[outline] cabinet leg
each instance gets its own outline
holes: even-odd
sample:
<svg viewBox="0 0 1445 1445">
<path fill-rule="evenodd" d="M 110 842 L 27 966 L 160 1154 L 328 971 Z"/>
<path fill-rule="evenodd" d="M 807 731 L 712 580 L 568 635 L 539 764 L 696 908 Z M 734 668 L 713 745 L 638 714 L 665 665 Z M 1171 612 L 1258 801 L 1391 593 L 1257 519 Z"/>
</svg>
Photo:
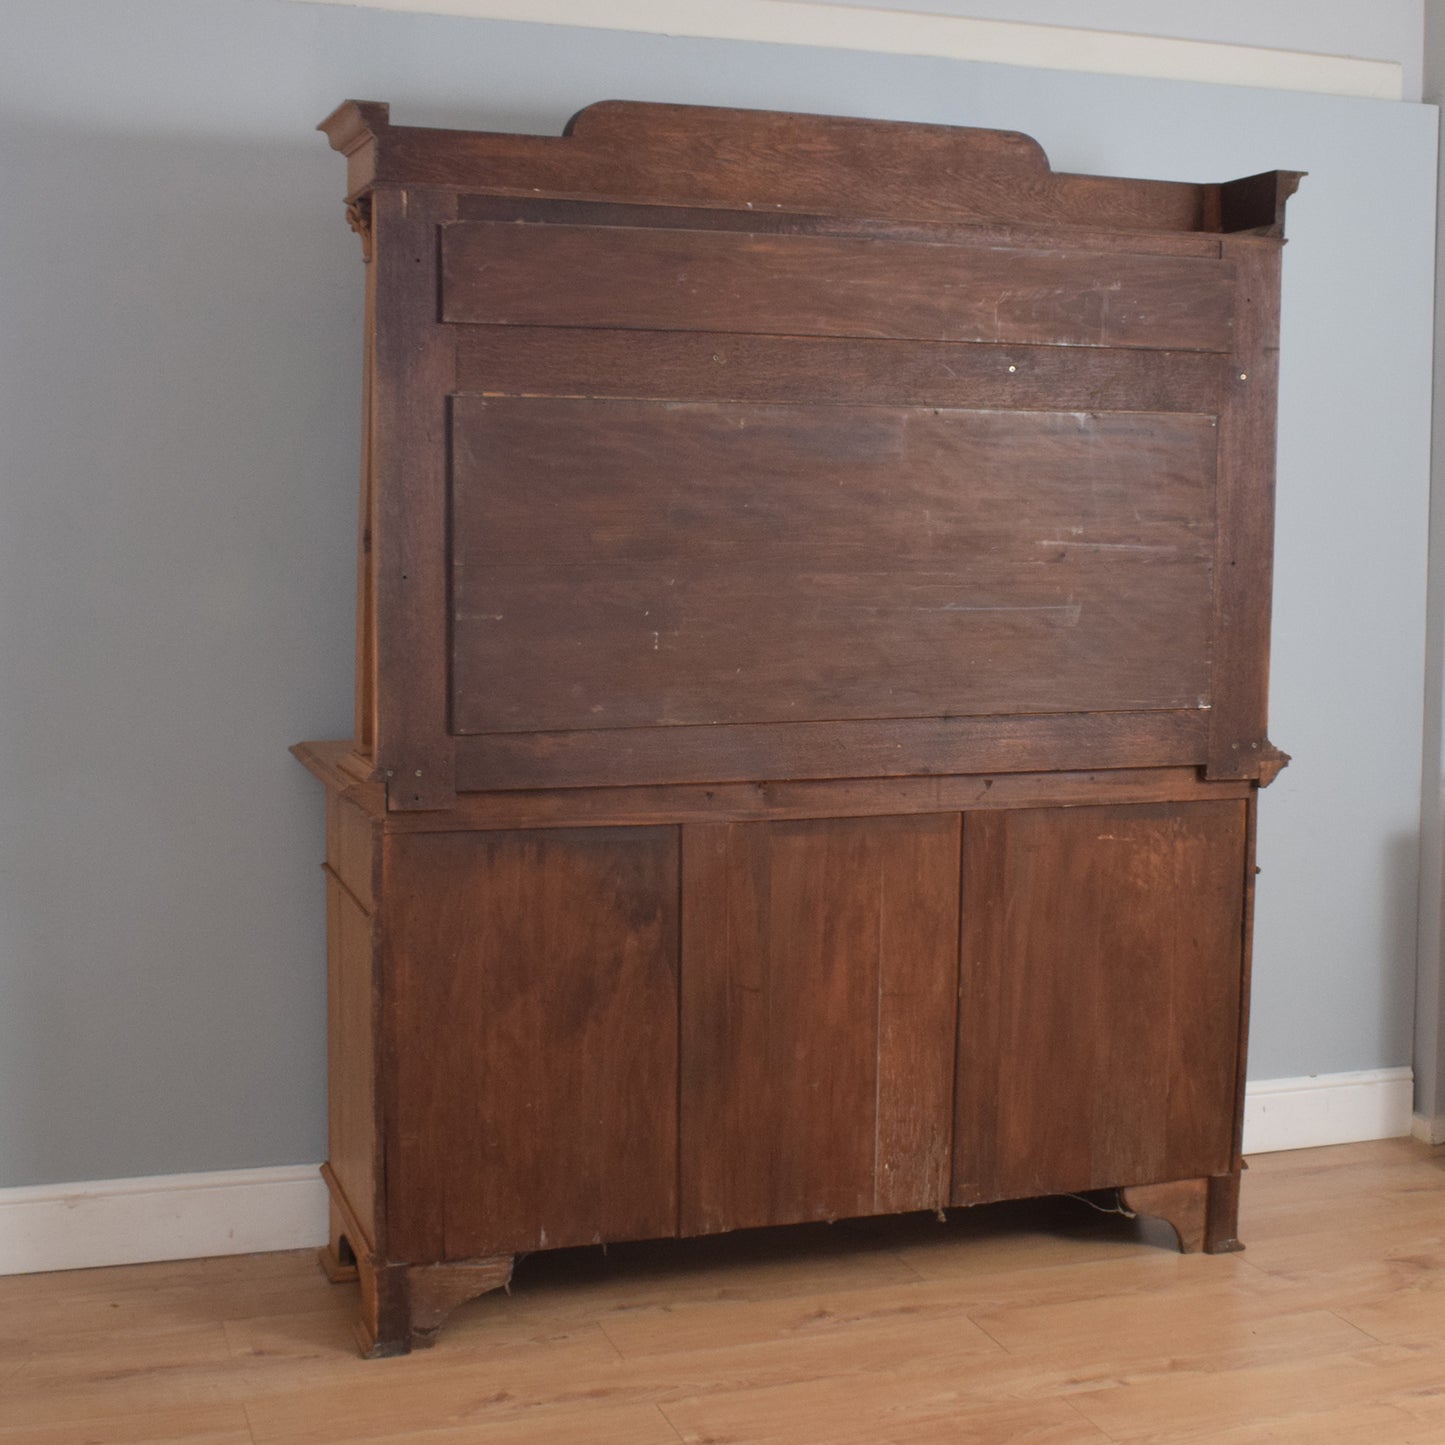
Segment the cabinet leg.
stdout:
<svg viewBox="0 0 1445 1445">
<path fill-rule="evenodd" d="M 1209 1181 L 1208 1213 L 1205 1249 L 1208 1253 L 1241 1252 L 1245 1247 L 1238 1237 L 1238 1225 L 1240 1182 L 1240 1173 L 1236 1171 L 1229 1174 L 1211 1177 Z"/>
<path fill-rule="evenodd" d="M 363 1357 L 375 1358 L 407 1354 L 412 1348 L 430 1346 L 451 1312 L 465 1302 L 509 1283 L 515 1259 L 511 1254 L 479 1259 L 422 1266 L 388 1265 L 374 1267 L 360 1260 L 361 1312 L 357 1327 L 358 1343 Z"/>
<path fill-rule="evenodd" d="M 1237 1237 L 1239 1175 L 1234 1174 L 1126 1187 L 1120 1191 L 1124 1206 L 1138 1215 L 1162 1218 L 1175 1229 L 1181 1252 L 1231 1253 L 1243 1248 Z"/>
<path fill-rule="evenodd" d="M 460 1305 L 489 1291 L 509 1285 L 515 1258 L 509 1254 L 461 1262 L 411 1267 L 407 1270 L 410 1332 L 412 1346 L 430 1345 L 452 1311 Z"/>
<path fill-rule="evenodd" d="M 333 1198 L 330 1203 L 329 1241 L 319 1252 L 319 1261 L 324 1272 L 332 1283 L 350 1282 L 358 1278 L 357 1258 L 351 1240 L 346 1220 Z"/>
</svg>

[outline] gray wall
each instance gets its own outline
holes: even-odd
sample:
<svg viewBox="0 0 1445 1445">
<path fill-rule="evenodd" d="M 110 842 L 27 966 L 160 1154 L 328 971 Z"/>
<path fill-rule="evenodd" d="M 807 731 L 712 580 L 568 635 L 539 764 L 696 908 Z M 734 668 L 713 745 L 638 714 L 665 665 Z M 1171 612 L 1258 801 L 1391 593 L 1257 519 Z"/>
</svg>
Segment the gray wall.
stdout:
<svg viewBox="0 0 1445 1445">
<path fill-rule="evenodd" d="M 553 132 L 583 103 L 610 96 L 810 110 L 1021 129 L 1038 137 L 1060 169 L 1219 180 L 1277 166 L 1312 172 L 1291 210 L 1284 321 L 1274 735 L 1298 760 L 1264 797 L 1252 1074 L 1270 1077 L 1408 1063 L 1421 717 L 1435 112 L 1410 106 L 930 61 L 392 14 L 267 0 L 0 0 L 0 162 L 7 190 L 0 223 L 0 787 L 8 825 L 0 838 L 0 1186 L 316 1160 L 325 1149 L 320 791 L 285 754 L 290 741 L 348 731 L 361 263 L 341 217 L 342 165 L 310 127 L 346 95 L 392 100 L 397 121 Z"/>
</svg>

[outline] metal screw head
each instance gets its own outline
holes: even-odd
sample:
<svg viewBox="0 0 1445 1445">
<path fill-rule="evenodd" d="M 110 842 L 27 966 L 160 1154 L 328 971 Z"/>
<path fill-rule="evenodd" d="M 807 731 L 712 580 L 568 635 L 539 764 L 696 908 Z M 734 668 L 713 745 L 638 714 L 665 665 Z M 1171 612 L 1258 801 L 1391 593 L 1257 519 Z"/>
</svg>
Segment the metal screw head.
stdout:
<svg viewBox="0 0 1445 1445">
<path fill-rule="evenodd" d="M 1248 372 L 1239 372 L 1239 380 L 1244 381 L 1248 379 Z"/>
<path fill-rule="evenodd" d="M 1016 373 L 1017 369 L 1017 365 L 1010 364 L 1007 369 L 1009 373 Z"/>
<path fill-rule="evenodd" d="M 419 769 L 415 771 L 415 776 L 419 778 L 423 776 L 422 770 Z"/>
</svg>

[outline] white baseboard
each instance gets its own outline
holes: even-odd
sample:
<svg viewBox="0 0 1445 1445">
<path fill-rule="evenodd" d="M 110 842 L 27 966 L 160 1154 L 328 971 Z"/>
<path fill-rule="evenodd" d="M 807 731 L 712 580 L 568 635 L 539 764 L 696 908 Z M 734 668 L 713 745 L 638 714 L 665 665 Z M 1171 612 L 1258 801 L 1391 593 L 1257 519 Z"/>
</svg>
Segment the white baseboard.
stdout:
<svg viewBox="0 0 1445 1445">
<path fill-rule="evenodd" d="M 0 1189 L 0 1275 L 291 1249 L 324 1244 L 328 1233 L 327 1190 L 314 1164 L 223 1172 Z"/>
<path fill-rule="evenodd" d="M 1413 1071 L 1406 1067 L 1251 1082 L 1246 1089 L 1243 1152 L 1252 1154 L 1406 1136 L 1412 1133 Z"/>
<path fill-rule="evenodd" d="M 0 1189 L 0 1275 L 28 1273 L 320 1246 L 327 1240 L 327 1194 L 316 1165 L 300 1166 Z M 1412 1072 L 1402 1068 L 1255 1082 L 1246 1091 L 1244 1152 L 1259 1153 L 1412 1134 Z M 1445 1142 L 1445 1119 L 1414 1121 L 1414 1133 L 1432 1143 Z"/>
</svg>

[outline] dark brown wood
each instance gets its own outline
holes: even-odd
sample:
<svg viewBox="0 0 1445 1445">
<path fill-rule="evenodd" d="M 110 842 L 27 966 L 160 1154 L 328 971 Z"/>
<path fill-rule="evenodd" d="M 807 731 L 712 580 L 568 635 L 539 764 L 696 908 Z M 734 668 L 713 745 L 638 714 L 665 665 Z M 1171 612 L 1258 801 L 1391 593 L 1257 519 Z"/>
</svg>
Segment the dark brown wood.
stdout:
<svg viewBox="0 0 1445 1445">
<path fill-rule="evenodd" d="M 844 118 L 624 102 L 599 102 L 577 114 L 563 139 L 391 126 L 388 107 L 378 102 L 348 102 L 320 125 L 335 148 L 347 154 L 350 195 L 394 184 L 427 185 L 518 195 L 588 196 L 615 201 L 889 216 L 924 221 L 1001 221 L 1166 232 L 1204 230 L 1206 196 L 1213 186 L 1053 173 L 1037 142 L 1017 133 Z"/>
<path fill-rule="evenodd" d="M 1198 1178 L 1126 1187 L 1121 1193 L 1123 1206 L 1136 1214 L 1162 1218 L 1175 1229 L 1182 1253 L 1197 1253 L 1204 1250 L 1207 1234 L 1211 1179 Z"/>
<path fill-rule="evenodd" d="M 449 322 L 895 338 L 1227 351 L 1231 344 L 1233 271 L 1216 260 L 1059 250 L 973 248 L 841 237 L 742 234 L 717 231 L 458 222 L 442 230 L 442 319 Z"/>
<path fill-rule="evenodd" d="M 626 203 L 528 195 L 458 192 L 458 221 L 477 221 L 744 232 L 757 235 L 825 236 L 902 241 L 939 245 L 994 246 L 1039 250 L 1055 249 L 1061 240 L 1056 226 L 974 221 L 924 221 L 877 214 L 811 214 L 800 211 Z M 1069 226 L 1066 243 L 1073 250 L 1219 258 L 1219 236 L 1205 233 L 1094 230 Z M 1258 180 L 1273 180 L 1284 173 L 1272 173 Z"/>
<path fill-rule="evenodd" d="M 386 106 L 360 101 L 322 123 L 348 165 L 348 216 L 368 258 L 355 740 L 294 749 L 327 789 L 331 1274 L 357 1274 L 363 1353 L 396 1354 L 429 1341 L 458 1302 L 505 1282 L 518 1252 L 1067 1191 L 1114 1190 L 1176 1224 L 1183 1248 L 1236 1249 L 1256 793 L 1287 760 L 1265 734 L 1279 249 L 1294 172 L 1197 185 L 1055 174 L 1034 141 L 1012 133 L 769 113 L 604 102 L 553 138 L 393 128 Z"/>
<path fill-rule="evenodd" d="M 903 818 L 697 825 L 684 829 L 683 896 L 685 979 L 682 1002 L 682 1234 L 705 1234 L 728 1229 L 942 1206 L 947 1197 L 948 1121 L 954 1050 L 951 1005 L 956 991 L 959 821 L 957 814 Z"/>
<path fill-rule="evenodd" d="M 796 818 L 835 818 L 985 810 L 1040 805 L 1065 806 L 1099 802 L 1132 803 L 1249 798 L 1255 785 L 1246 779 L 1230 783 L 1204 781 L 1196 768 L 1160 768 L 1068 773 L 973 774 L 889 779 L 846 779 L 641 787 L 535 790 L 463 794 L 446 813 L 376 814 L 388 833 L 703 822 L 750 821 Z M 298 749 L 323 779 L 329 776 L 327 758 L 347 755 L 349 742 L 309 743 Z"/>
<path fill-rule="evenodd" d="M 1182 1253 L 1233 1253 L 1245 1248 L 1237 1236 L 1240 1174 L 1237 1169 L 1227 1174 L 1127 1187 L 1119 1192 L 1122 1205 L 1135 1214 L 1163 1219 L 1175 1229 Z"/>
<path fill-rule="evenodd" d="M 1281 240 L 1243 236 L 1226 239 L 1224 251 L 1235 259 L 1238 282 L 1236 350 L 1226 374 L 1227 391 L 1219 422 L 1218 536 L 1215 569 L 1214 669 L 1216 684 L 1210 728 L 1208 776 L 1221 778 L 1258 777 L 1271 747 L 1266 736 L 1267 692 L 1273 552 L 1273 501 Z"/>
<path fill-rule="evenodd" d="M 1219 1126 L 1234 1118 L 1246 828 L 1245 803 L 1232 801 L 1163 805 L 1029 809 L 969 814 L 966 821 L 958 1079 L 952 1197 L 957 1204 L 1226 1173 L 1234 1166 L 1231 1132 Z"/>
<path fill-rule="evenodd" d="M 1208 1182 L 1207 1215 L 1204 1251 L 1211 1254 L 1240 1252 L 1245 1247 L 1238 1237 L 1240 1171 L 1237 1167 L 1233 1172 L 1211 1177 Z"/>
<path fill-rule="evenodd" d="M 386 841 L 386 885 L 393 904 L 383 925 L 390 971 L 382 984 L 392 1093 L 387 1136 L 388 1257 L 417 1265 L 676 1232 L 677 1211 L 678 846 L 675 828 L 395 835 Z"/>
<path fill-rule="evenodd" d="M 737 335 L 706 331 L 652 332 L 564 327 L 481 326 L 464 328 L 456 337 L 458 392 L 499 395 L 658 398 L 680 401 L 807 402 L 1065 412 L 1109 411 L 1216 414 L 1224 387 L 1217 357 L 1201 352 L 926 342 L 874 339 Z"/>
<path fill-rule="evenodd" d="M 489 1291 L 507 1286 L 512 1276 L 514 1260 L 511 1254 L 483 1259 L 445 1262 L 441 1264 L 415 1266 L 407 1269 L 408 1319 L 411 1346 L 430 1346 L 451 1312 L 460 1305 Z"/>
<path fill-rule="evenodd" d="M 739 780 L 909 776 L 966 772 L 1030 772 L 1056 768 L 1173 767 L 1202 763 L 1209 712 L 1199 708 L 1175 711 L 1049 714 L 625 729 L 470 737 L 456 739 L 456 779 L 465 791 L 637 785 Z"/>
<path fill-rule="evenodd" d="M 363 564 L 369 570 L 374 608 L 376 693 L 375 763 L 387 785 L 390 805 L 398 810 L 445 807 L 453 800 L 452 747 L 446 735 L 446 396 L 453 389 L 454 347 L 436 321 L 437 261 L 435 228 L 455 213 L 455 197 L 441 191 L 387 191 L 373 196 L 373 258 L 369 265 L 377 290 L 370 390 L 372 531 Z"/>
<path fill-rule="evenodd" d="M 578 729 L 1033 713 L 1168 710 L 1207 705 L 1214 430 L 1209 418 L 1074 415 L 894 409 L 466 398 L 454 401 L 452 717 L 456 733 L 548 733 Z"/>
<path fill-rule="evenodd" d="M 1285 204 L 1295 192 L 1305 173 L 1282 171 L 1275 171 L 1238 179 L 1219 186 L 1219 229 L 1226 233 L 1245 232 L 1276 237 L 1283 237 Z"/>
<path fill-rule="evenodd" d="M 377 269 L 372 263 L 372 204 L 369 197 L 348 207 L 348 220 L 355 230 L 360 221 L 365 265 L 362 377 L 362 429 L 357 546 L 356 615 L 357 654 L 354 695 L 355 741 L 357 753 L 371 762 L 374 758 L 377 732 L 378 687 L 375 570 L 372 564 L 372 539 L 376 529 L 376 493 L 373 484 L 372 439 L 377 426 L 373 416 L 373 381 L 376 371 L 374 344 L 377 328 Z"/>
</svg>

